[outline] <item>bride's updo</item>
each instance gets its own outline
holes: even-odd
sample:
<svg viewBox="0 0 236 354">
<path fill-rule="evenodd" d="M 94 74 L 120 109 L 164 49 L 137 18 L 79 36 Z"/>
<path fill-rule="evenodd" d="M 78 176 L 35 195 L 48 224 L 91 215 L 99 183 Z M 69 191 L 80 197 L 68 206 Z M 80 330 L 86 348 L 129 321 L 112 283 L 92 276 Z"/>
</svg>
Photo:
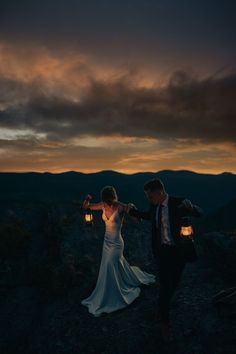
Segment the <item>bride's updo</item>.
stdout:
<svg viewBox="0 0 236 354">
<path fill-rule="evenodd" d="M 114 187 L 112 186 L 105 186 L 101 191 L 101 200 L 105 203 L 110 206 L 115 203 L 118 199 L 116 191 Z"/>
</svg>

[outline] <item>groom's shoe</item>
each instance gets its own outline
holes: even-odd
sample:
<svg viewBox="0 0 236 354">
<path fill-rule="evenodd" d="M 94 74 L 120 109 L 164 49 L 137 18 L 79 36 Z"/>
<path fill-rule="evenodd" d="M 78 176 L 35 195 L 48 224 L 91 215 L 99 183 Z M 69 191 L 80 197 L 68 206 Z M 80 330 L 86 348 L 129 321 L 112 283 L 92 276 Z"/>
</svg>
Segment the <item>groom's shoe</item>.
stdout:
<svg viewBox="0 0 236 354">
<path fill-rule="evenodd" d="M 170 325 L 165 323 L 161 323 L 160 328 L 161 339 L 162 339 L 164 343 L 168 343 L 172 341 L 173 341 L 173 336 L 170 329 Z"/>
</svg>

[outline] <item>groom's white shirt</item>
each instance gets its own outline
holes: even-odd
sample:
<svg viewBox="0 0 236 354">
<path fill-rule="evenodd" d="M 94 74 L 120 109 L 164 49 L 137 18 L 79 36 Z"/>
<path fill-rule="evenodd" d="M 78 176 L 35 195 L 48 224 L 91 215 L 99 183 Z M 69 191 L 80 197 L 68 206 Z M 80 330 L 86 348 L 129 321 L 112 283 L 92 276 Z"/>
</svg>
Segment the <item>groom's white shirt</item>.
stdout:
<svg viewBox="0 0 236 354">
<path fill-rule="evenodd" d="M 169 215 L 168 204 L 169 196 L 168 193 L 165 199 L 162 203 L 163 207 L 162 208 L 162 215 L 161 234 L 161 243 L 164 244 L 168 244 L 173 245 L 175 244 L 171 233 L 169 219 Z M 156 225 L 158 225 L 158 218 L 159 204 L 156 209 Z"/>
</svg>

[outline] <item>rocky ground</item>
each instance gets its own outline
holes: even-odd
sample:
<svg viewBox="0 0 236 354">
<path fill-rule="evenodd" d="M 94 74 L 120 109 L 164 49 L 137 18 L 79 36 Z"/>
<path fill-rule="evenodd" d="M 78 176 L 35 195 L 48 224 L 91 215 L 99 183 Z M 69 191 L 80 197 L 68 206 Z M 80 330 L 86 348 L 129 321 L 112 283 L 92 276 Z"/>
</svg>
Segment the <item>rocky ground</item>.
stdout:
<svg viewBox="0 0 236 354">
<path fill-rule="evenodd" d="M 154 322 L 153 315 L 156 303 L 159 284 L 143 287 L 141 295 L 129 308 L 96 318 L 92 317 L 80 303 L 81 299 L 90 293 L 90 289 L 83 285 L 70 288 L 64 296 L 56 301 L 47 302 L 40 291 L 36 292 L 34 288 L 16 287 L 1 289 L 2 325 L 2 354 L 29 353 L 35 354 L 90 353 L 118 354 L 131 353 L 165 353 L 186 354 L 190 353 L 201 354 L 236 354 L 236 317 L 229 313 L 218 313 L 211 303 L 211 297 L 218 291 L 227 285 L 221 278 L 217 277 L 210 265 L 201 260 L 194 264 L 187 266 L 180 286 L 173 301 L 171 314 L 174 337 L 174 342 L 168 345 L 162 343 L 159 336 L 159 324 Z"/>
<path fill-rule="evenodd" d="M 0 266 L 1 275 L 0 290 L 0 326 L 1 330 L 0 349 L 1 354 L 105 354 L 155 354 L 163 353 L 186 354 L 236 354 L 236 315 L 228 308 L 220 312 L 213 306 L 211 300 L 213 295 L 222 289 L 235 285 L 234 280 L 220 272 L 213 261 L 209 261 L 206 254 L 202 253 L 198 261 L 186 266 L 180 286 L 173 299 L 171 315 L 174 341 L 167 345 L 162 343 L 159 334 L 159 324 L 153 320 L 158 294 L 158 283 L 143 287 L 139 298 L 126 309 L 96 318 L 89 314 L 86 307 L 80 305 L 81 300 L 90 294 L 95 284 L 99 265 L 102 237 L 102 225 L 98 226 L 97 231 L 89 230 L 82 231 L 80 220 L 63 218 L 63 226 L 51 221 L 43 225 L 44 237 L 39 233 L 34 233 L 34 241 L 21 256 L 10 261 L 3 257 Z M 148 231 L 146 224 L 141 227 L 133 225 L 130 229 L 126 223 L 126 251 L 125 255 L 130 264 L 134 264 L 149 272 L 156 272 L 155 265 L 150 256 L 150 246 L 145 235 Z M 217 257 L 218 263 L 225 261 Z M 85 252 L 87 257 L 82 256 Z"/>
</svg>

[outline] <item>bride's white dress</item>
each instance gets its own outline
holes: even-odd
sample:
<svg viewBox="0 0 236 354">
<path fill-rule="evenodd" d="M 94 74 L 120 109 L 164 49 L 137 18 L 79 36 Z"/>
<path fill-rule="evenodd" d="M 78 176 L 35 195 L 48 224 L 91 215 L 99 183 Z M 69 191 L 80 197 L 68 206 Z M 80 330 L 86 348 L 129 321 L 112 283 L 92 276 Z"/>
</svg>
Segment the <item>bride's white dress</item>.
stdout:
<svg viewBox="0 0 236 354">
<path fill-rule="evenodd" d="M 96 316 L 100 316 L 102 312 L 109 313 L 125 307 L 134 301 L 139 295 L 141 290 L 138 286 L 142 284 L 150 284 L 155 282 L 155 275 L 142 271 L 138 266 L 130 266 L 123 255 L 124 243 L 121 233 L 122 221 L 118 209 L 113 213 L 109 219 L 106 216 L 104 208 L 103 207 L 102 219 L 104 220 L 106 228 L 103 245 L 102 257 L 96 286 L 91 295 L 87 299 L 82 300 L 81 304 L 87 306 L 90 313 Z"/>
</svg>

